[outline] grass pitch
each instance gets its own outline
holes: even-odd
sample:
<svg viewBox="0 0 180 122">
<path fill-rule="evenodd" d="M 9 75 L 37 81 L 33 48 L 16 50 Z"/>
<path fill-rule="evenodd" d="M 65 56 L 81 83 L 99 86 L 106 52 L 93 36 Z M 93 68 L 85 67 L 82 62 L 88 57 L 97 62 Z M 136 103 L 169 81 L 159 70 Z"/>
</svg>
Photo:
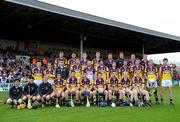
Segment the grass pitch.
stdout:
<svg viewBox="0 0 180 122">
<path fill-rule="evenodd" d="M 135 107 L 114 107 L 116 108 L 107 107 L 101 108 L 103 107 L 94 107 L 86 108 L 82 106 L 83 107 L 76 107 L 72 108 L 68 107 L 62 107 L 59 109 L 53 108 L 55 107 L 38 108 L 34 110 L 21 109 L 21 110 L 14 109 L 10 109 L 8 105 L 6 104 L 1 104 L 0 107 L 0 122 L 53 122 L 180 122 L 180 87 L 176 86 L 174 87 L 173 88 L 173 96 L 175 105 L 173 106 L 169 105 L 169 103 L 167 95 L 167 89 L 165 93 L 164 104 L 162 105 L 155 105 L 153 100 L 153 102 L 152 107 L 139 107 L 141 108 Z M 5 93 L 0 93 L 0 99 L 6 100 L 9 94 Z"/>
</svg>

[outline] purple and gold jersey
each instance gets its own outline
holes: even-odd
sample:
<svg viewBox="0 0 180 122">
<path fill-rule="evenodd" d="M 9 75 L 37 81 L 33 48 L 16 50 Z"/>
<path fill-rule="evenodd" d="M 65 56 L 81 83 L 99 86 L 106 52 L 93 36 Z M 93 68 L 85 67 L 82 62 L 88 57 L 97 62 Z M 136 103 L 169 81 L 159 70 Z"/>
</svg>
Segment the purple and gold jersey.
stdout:
<svg viewBox="0 0 180 122">
<path fill-rule="evenodd" d="M 67 81 L 68 86 L 70 89 L 77 90 L 79 82 L 79 80 L 75 77 L 73 78 L 69 78 Z"/>
<path fill-rule="evenodd" d="M 92 63 L 95 69 L 97 69 L 99 65 L 99 63 L 101 59 L 99 58 L 94 58 L 92 61 Z"/>
<path fill-rule="evenodd" d="M 128 65 L 131 69 L 134 65 L 135 67 L 135 60 L 131 60 L 129 62 L 128 60 Z"/>
<path fill-rule="evenodd" d="M 90 90 L 91 85 L 92 85 L 91 81 L 87 78 L 86 79 L 82 79 L 80 82 L 81 90 Z"/>
<path fill-rule="evenodd" d="M 145 72 L 147 76 L 148 79 L 150 80 L 157 79 L 157 75 L 156 75 L 158 72 L 157 68 L 154 66 L 149 66 L 145 68 Z"/>
<path fill-rule="evenodd" d="M 99 64 L 100 58 L 98 59 L 99 58 L 94 58 L 92 61 L 92 62 L 94 66 L 98 64 Z"/>
<path fill-rule="evenodd" d="M 93 81 L 94 77 L 95 69 L 94 67 L 85 67 L 84 70 L 85 73 L 86 71 L 87 76 L 90 81 Z"/>
<path fill-rule="evenodd" d="M 123 78 L 125 74 L 127 74 L 129 79 L 130 75 L 130 68 L 127 66 L 122 66 L 119 71 L 121 75 L 121 78 Z"/>
<path fill-rule="evenodd" d="M 144 66 L 140 65 L 138 66 L 136 65 L 131 68 L 131 72 L 133 73 L 133 77 L 136 77 L 138 72 L 140 73 L 140 77 L 142 77 L 144 72 Z"/>
<path fill-rule="evenodd" d="M 176 65 L 174 64 L 171 65 L 172 69 L 172 70 L 176 70 Z"/>
<path fill-rule="evenodd" d="M 113 78 L 110 78 L 108 83 L 110 88 L 114 88 L 112 89 L 117 90 L 119 89 L 119 82 L 118 78 L 114 77 L 116 78 L 111 77 Z"/>
<path fill-rule="evenodd" d="M 42 68 L 39 68 L 37 67 L 33 69 L 32 72 L 33 75 L 35 80 L 42 80 L 43 71 Z"/>
<path fill-rule="evenodd" d="M 106 84 L 106 81 L 102 78 L 100 79 L 96 79 L 94 83 L 94 85 L 95 85 L 99 88 L 104 88 Z"/>
<path fill-rule="evenodd" d="M 54 71 L 51 69 L 46 68 L 48 69 L 44 70 L 44 75 L 47 75 L 48 76 L 48 80 L 53 80 L 54 78 L 53 73 L 54 75 Z"/>
<path fill-rule="evenodd" d="M 172 80 L 172 74 L 171 76 L 172 69 L 173 68 L 168 65 L 164 65 L 160 67 L 159 70 L 161 72 L 162 76 L 162 80 Z"/>
<path fill-rule="evenodd" d="M 106 65 L 108 68 L 112 67 L 112 64 L 114 60 L 113 59 L 109 59 L 106 61 Z"/>
<path fill-rule="evenodd" d="M 128 77 L 127 79 L 123 78 L 122 77 L 121 82 L 120 84 L 123 85 L 121 86 L 125 88 L 131 86 L 131 81 Z"/>
<path fill-rule="evenodd" d="M 119 68 L 115 67 L 116 68 L 111 67 L 109 70 L 110 76 L 110 78 L 112 73 L 116 73 L 116 77 L 119 78 Z"/>
<path fill-rule="evenodd" d="M 83 69 L 88 66 L 87 65 L 88 60 L 81 60 L 80 63 Z"/>
<path fill-rule="evenodd" d="M 81 77 L 82 73 L 82 69 L 81 65 L 76 66 L 78 65 L 74 65 L 71 69 L 71 71 L 75 71 L 75 74 L 76 78 L 80 79 L 79 78 Z"/>
<path fill-rule="evenodd" d="M 105 79 L 107 78 L 107 72 L 109 72 L 109 68 L 107 66 L 103 65 L 104 66 L 98 66 L 96 70 L 96 72 L 98 72 L 102 73 L 102 78 Z"/>
<path fill-rule="evenodd" d="M 52 83 L 52 84 L 55 88 L 55 90 L 64 90 L 65 86 L 65 80 L 61 78 L 62 79 L 55 79 Z"/>
<path fill-rule="evenodd" d="M 76 59 L 74 58 L 72 58 L 68 60 L 68 64 L 70 68 L 73 67 L 76 63 Z"/>
<path fill-rule="evenodd" d="M 132 85 L 133 84 L 134 84 L 136 88 L 142 88 L 142 84 L 144 84 L 144 82 L 143 78 L 140 77 L 136 78 L 138 77 L 134 77 Z"/>
<path fill-rule="evenodd" d="M 67 60 L 64 56 L 63 58 L 58 58 L 55 60 L 55 64 L 57 64 L 61 61 L 63 61 L 65 65 L 67 64 Z"/>
<path fill-rule="evenodd" d="M 86 67 L 85 69 L 84 67 L 84 72 L 86 72 L 88 74 L 93 74 L 95 72 L 95 68 L 93 67 Z"/>
</svg>

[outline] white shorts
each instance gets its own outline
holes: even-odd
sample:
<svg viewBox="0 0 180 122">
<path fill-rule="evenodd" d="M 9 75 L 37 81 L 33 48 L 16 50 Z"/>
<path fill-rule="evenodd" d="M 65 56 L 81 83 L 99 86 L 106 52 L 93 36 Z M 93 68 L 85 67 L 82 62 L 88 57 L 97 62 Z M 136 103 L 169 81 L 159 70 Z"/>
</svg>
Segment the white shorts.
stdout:
<svg viewBox="0 0 180 122">
<path fill-rule="evenodd" d="M 93 75 L 87 75 L 87 77 L 91 82 L 95 80 L 94 79 Z"/>
<path fill-rule="evenodd" d="M 34 82 L 38 87 L 42 82 L 42 80 L 34 80 Z"/>
<path fill-rule="evenodd" d="M 48 80 L 49 83 L 52 84 L 52 82 L 55 80 Z"/>
<path fill-rule="evenodd" d="M 163 87 L 172 87 L 172 80 L 162 80 L 161 85 Z"/>
<path fill-rule="evenodd" d="M 156 79 L 149 79 L 149 84 L 148 82 L 147 87 L 153 88 L 157 88 L 157 83 Z"/>
</svg>

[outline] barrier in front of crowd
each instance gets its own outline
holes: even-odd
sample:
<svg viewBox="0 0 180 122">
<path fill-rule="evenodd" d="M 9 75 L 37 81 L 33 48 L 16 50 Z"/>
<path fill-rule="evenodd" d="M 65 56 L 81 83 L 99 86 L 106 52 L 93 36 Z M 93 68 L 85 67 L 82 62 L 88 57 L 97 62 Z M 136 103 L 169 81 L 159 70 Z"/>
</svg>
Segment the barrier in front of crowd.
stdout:
<svg viewBox="0 0 180 122">
<path fill-rule="evenodd" d="M 10 88 L 15 84 L 13 83 L 0 83 L 0 92 L 8 92 Z M 24 89 L 24 87 L 26 83 L 20 83 L 20 84 Z"/>
<path fill-rule="evenodd" d="M 13 83 L 0 83 L 0 92 L 8 92 L 10 88 L 15 84 Z M 175 85 L 180 85 L 180 80 L 176 80 L 172 83 Z M 22 86 L 24 89 L 24 86 L 27 84 L 23 82 L 19 84 L 21 85 L 19 86 Z"/>
</svg>

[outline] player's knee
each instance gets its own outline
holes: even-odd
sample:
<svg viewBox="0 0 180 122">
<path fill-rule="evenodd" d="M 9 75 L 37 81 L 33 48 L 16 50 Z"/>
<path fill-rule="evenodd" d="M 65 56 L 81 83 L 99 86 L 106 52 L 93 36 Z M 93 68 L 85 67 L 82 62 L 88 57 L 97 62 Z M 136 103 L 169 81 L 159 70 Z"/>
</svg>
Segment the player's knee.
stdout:
<svg viewBox="0 0 180 122">
<path fill-rule="evenodd" d="M 37 100 L 41 100 L 41 98 L 39 94 L 37 97 Z"/>
<path fill-rule="evenodd" d="M 48 95 L 44 95 L 40 98 L 46 99 L 46 96 Z"/>
<path fill-rule="evenodd" d="M 18 102 L 20 105 L 22 103 L 22 99 L 19 99 Z"/>
<path fill-rule="evenodd" d="M 50 100 L 50 95 L 47 95 L 46 98 L 46 100 Z"/>
<path fill-rule="evenodd" d="M 14 98 L 13 103 L 17 103 L 17 100 L 15 99 Z"/>
<path fill-rule="evenodd" d="M 10 104 L 12 103 L 12 99 L 10 97 L 8 100 L 7 98 L 7 103 Z"/>
<path fill-rule="evenodd" d="M 107 91 L 110 93 L 108 94 L 112 94 L 112 90 Z"/>
<path fill-rule="evenodd" d="M 33 96 L 32 99 L 34 101 L 38 98 L 35 96 Z"/>
<path fill-rule="evenodd" d="M 22 100 L 23 99 L 24 102 L 27 98 L 26 96 L 23 96 Z"/>
</svg>

